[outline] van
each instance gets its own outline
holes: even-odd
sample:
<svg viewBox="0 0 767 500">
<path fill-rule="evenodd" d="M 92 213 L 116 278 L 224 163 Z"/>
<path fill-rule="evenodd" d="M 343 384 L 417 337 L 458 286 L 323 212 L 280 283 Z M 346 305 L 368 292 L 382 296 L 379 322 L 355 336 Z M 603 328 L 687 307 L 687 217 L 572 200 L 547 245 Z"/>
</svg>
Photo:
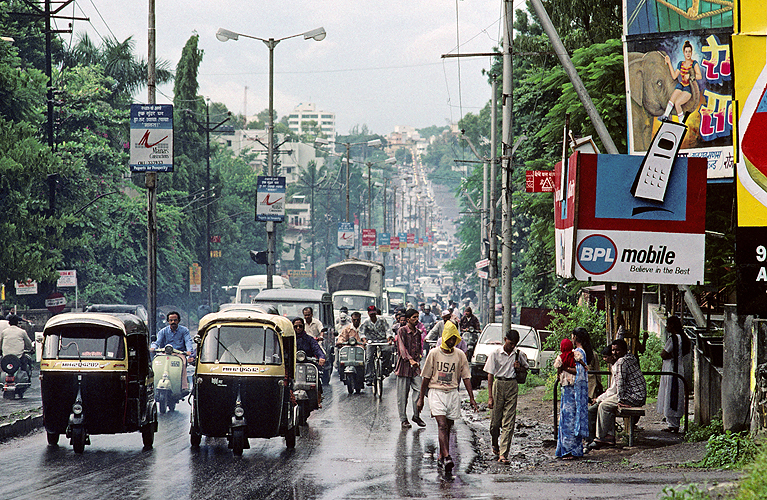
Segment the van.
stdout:
<svg viewBox="0 0 767 500">
<path fill-rule="evenodd" d="M 243 276 L 238 283 L 234 303 L 250 303 L 262 290 L 266 289 L 267 275 L 251 275 L 249 276 Z M 277 289 L 292 288 L 289 279 L 278 275 L 273 275 L 273 288 Z"/>
</svg>

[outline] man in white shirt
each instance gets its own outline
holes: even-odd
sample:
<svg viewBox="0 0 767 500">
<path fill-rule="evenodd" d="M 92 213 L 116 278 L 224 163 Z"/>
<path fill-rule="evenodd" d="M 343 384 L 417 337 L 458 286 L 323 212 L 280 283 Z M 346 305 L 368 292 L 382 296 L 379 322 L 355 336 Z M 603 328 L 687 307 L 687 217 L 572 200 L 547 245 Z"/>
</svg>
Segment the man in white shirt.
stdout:
<svg viewBox="0 0 767 500">
<path fill-rule="evenodd" d="M 498 461 L 503 464 L 509 464 L 508 457 L 516 419 L 516 409 L 518 393 L 518 384 L 516 380 L 517 369 L 529 369 L 526 355 L 517 349 L 520 337 L 516 330 L 509 330 L 505 336 L 503 345 L 490 354 L 483 369 L 488 375 L 488 408 L 492 409 L 490 429 L 492 450 L 499 457 Z"/>
<path fill-rule="evenodd" d="M 610 344 L 602 350 L 602 358 L 610 367 L 611 374 L 609 387 L 605 391 L 605 392 L 589 402 L 589 443 L 596 437 L 596 423 L 599 404 L 608 397 L 617 393 L 617 379 L 615 375 L 615 366 L 614 364 L 616 360 L 612 353 Z"/>
</svg>

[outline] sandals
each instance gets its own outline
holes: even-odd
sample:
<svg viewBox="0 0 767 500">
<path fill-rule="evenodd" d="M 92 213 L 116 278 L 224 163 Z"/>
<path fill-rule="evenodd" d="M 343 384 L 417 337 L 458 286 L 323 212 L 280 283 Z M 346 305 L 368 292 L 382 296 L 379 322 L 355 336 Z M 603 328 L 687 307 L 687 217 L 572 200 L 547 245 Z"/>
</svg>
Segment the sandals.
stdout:
<svg viewBox="0 0 767 500">
<path fill-rule="evenodd" d="M 510 463 L 509 459 L 504 456 L 499 456 L 498 462 L 501 464 L 505 465 L 509 465 Z"/>
<path fill-rule="evenodd" d="M 492 446 L 492 452 L 497 458 L 500 454 L 500 450 L 498 446 Z"/>
</svg>

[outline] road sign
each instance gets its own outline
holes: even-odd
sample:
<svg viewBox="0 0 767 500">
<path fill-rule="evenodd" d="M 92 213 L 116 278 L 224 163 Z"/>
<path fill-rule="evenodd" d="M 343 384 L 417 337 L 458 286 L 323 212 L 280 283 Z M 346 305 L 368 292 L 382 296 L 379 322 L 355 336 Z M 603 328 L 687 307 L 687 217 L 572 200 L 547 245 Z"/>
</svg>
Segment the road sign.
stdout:
<svg viewBox="0 0 767 500">
<path fill-rule="evenodd" d="M 384 232 L 379 235 L 378 249 L 380 253 L 389 253 L 390 251 L 391 238 L 390 233 L 386 233 Z"/>
<path fill-rule="evenodd" d="M 283 222 L 285 217 L 285 200 L 286 184 L 285 177 L 279 176 L 258 176 L 257 185 L 256 220 L 261 221 Z"/>
<path fill-rule="evenodd" d="M 487 271 L 478 270 L 477 273 L 478 277 L 481 279 L 487 279 L 489 275 Z"/>
<path fill-rule="evenodd" d="M 351 249 L 355 248 L 354 227 L 354 222 L 338 222 L 337 248 L 342 249 Z"/>
<path fill-rule="evenodd" d="M 51 313 L 56 314 L 62 313 L 66 305 L 66 299 L 62 293 L 58 292 L 54 292 L 49 294 L 45 301 L 45 306 Z"/>
<path fill-rule="evenodd" d="M 486 258 L 476 262 L 475 265 L 475 266 L 477 269 L 481 269 L 489 266 L 489 259 Z"/>
<path fill-rule="evenodd" d="M 193 293 L 200 293 L 202 290 L 201 284 L 202 280 L 201 273 L 202 269 L 200 265 L 194 262 L 189 268 L 190 292 Z"/>
<path fill-rule="evenodd" d="M 527 170 L 526 173 L 526 192 L 531 193 L 550 192 L 554 192 L 554 171 Z"/>
<path fill-rule="evenodd" d="M 135 172 L 173 172 L 173 106 L 166 104 L 132 104 L 130 118 L 130 171 Z"/>
<path fill-rule="evenodd" d="M 38 293 L 38 285 L 36 281 L 31 280 L 27 280 L 27 281 L 20 283 L 17 281 L 14 282 L 15 287 L 16 295 L 34 295 Z"/>
</svg>

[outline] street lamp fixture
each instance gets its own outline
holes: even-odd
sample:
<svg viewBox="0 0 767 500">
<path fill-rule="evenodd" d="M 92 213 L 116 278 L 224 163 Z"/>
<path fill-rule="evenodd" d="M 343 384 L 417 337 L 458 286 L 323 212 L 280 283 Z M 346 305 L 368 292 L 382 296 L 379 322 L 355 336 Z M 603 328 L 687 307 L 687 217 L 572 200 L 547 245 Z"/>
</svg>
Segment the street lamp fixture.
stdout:
<svg viewBox="0 0 767 500">
<path fill-rule="evenodd" d="M 238 40 L 240 36 L 262 41 L 266 44 L 269 50 L 269 117 L 267 163 L 267 176 L 274 176 L 274 53 L 274 49 L 279 42 L 288 39 L 303 36 L 305 40 L 312 39 L 316 41 L 322 41 L 326 36 L 325 29 L 321 27 L 306 32 L 277 39 L 272 38 L 266 39 L 235 32 L 220 27 L 216 33 L 216 37 L 219 41 Z M 267 252 L 268 256 L 266 289 L 273 288 L 275 242 L 274 223 L 269 220 L 266 224 L 267 238 Z"/>
</svg>

